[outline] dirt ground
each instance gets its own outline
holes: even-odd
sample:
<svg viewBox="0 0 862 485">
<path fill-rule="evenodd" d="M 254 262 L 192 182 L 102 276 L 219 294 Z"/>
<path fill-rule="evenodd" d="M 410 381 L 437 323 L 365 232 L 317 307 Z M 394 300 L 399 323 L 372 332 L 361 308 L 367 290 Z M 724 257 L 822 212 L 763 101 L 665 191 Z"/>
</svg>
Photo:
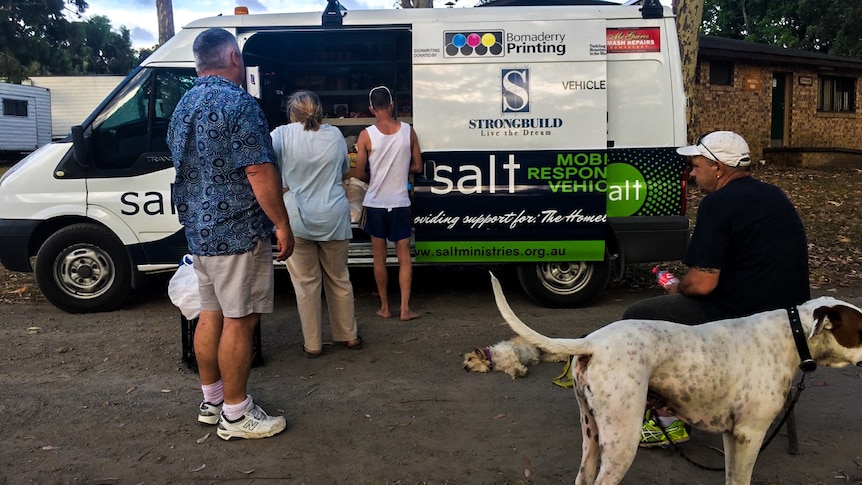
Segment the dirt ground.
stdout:
<svg viewBox="0 0 862 485">
<path fill-rule="evenodd" d="M 422 318 L 407 323 L 377 318 L 372 274 L 367 269 L 353 271 L 360 331 L 367 345 L 357 352 L 328 346 L 324 357 L 308 360 L 300 350 L 302 340 L 292 291 L 285 274 L 278 277 L 276 312 L 262 321 L 262 348 L 265 364 L 252 370 L 249 390 L 265 410 L 286 415 L 288 430 L 273 439 L 224 442 L 216 436 L 213 428 L 196 423 L 196 407 L 200 397 L 197 376 L 182 363 L 179 315 L 166 296 L 166 279 L 158 279 L 116 313 L 69 315 L 46 303 L 23 275 L 0 274 L 22 290 L 5 295 L 0 310 L 0 416 L 0 484 L 536 484 L 573 483 L 581 454 L 577 407 L 572 391 L 551 384 L 563 364 L 543 364 L 533 367 L 526 378 L 513 380 L 501 373 L 471 374 L 462 369 L 462 354 L 475 346 L 487 346 L 510 336 L 495 307 L 486 271 L 468 268 L 438 269 L 417 267 L 414 306 Z M 784 430 L 760 456 L 754 474 L 755 484 L 862 484 L 862 369 L 852 368 L 818 370 L 810 378 L 795 412 L 800 438 L 800 454 L 788 455 Z M 578 336 L 617 319 L 628 304 L 659 291 L 618 283 L 596 305 L 587 309 L 553 310 L 531 304 L 510 274 L 504 274 L 502 280 L 513 309 L 534 328 L 553 336 Z M 640 450 L 624 484 L 723 484 L 723 474 L 694 467 L 670 449 Z M 683 451 L 696 461 L 712 467 L 723 465 L 719 437 L 695 431 Z M 861 305 L 862 289 L 842 288 L 830 294 Z"/>
</svg>

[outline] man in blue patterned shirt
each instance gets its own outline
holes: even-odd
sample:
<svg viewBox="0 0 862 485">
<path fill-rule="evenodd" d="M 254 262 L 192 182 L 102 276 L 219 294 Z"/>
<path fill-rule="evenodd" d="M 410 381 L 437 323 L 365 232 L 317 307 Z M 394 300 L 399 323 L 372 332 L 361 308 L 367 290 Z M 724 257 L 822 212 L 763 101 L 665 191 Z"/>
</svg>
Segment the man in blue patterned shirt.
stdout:
<svg viewBox="0 0 862 485">
<path fill-rule="evenodd" d="M 176 173 L 173 199 L 193 257 L 201 295 L 201 311 L 194 335 L 194 348 L 203 394 L 198 419 L 201 423 L 218 425 L 217 433 L 222 439 L 270 437 L 286 428 L 285 418 L 268 416 L 246 393 L 252 358 L 254 332 L 262 313 L 271 313 L 273 308 L 273 270 L 271 235 L 275 233 L 279 260 L 286 260 L 293 251 L 294 241 L 282 196 L 281 182 L 265 116 L 254 98 L 240 87 L 245 77 L 245 67 L 236 38 L 226 30 L 215 28 L 200 33 L 192 45 L 198 77 L 192 89 L 181 99 L 172 116 L 168 137 Z"/>
</svg>

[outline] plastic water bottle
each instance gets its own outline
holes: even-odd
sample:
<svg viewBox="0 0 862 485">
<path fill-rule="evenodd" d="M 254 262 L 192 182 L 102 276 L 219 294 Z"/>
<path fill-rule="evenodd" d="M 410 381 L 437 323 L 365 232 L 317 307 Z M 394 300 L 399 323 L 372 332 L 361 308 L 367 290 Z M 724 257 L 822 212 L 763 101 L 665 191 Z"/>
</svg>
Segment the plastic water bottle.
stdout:
<svg viewBox="0 0 862 485">
<path fill-rule="evenodd" d="M 674 284 L 679 283 L 679 279 L 673 274 L 669 271 L 665 270 L 661 270 L 657 267 L 653 267 L 652 272 L 656 276 L 657 282 L 661 287 L 665 289 Z"/>
</svg>

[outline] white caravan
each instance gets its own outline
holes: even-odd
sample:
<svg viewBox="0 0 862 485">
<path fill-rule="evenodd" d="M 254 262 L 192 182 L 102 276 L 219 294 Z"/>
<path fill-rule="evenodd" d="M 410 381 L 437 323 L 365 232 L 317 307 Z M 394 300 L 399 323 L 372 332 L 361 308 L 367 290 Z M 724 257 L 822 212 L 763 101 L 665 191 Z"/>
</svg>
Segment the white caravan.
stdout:
<svg viewBox="0 0 862 485">
<path fill-rule="evenodd" d="M 15 153 L 27 153 L 51 142 L 51 102 L 49 90 L 45 88 L 7 83 L 0 83 L 0 152 Z"/>
</svg>

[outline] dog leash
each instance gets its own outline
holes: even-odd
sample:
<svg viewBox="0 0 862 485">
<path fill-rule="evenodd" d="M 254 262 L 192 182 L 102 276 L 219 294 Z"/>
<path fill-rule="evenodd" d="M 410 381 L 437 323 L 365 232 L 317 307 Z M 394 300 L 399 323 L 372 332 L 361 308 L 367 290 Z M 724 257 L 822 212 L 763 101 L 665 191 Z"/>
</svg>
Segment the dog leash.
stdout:
<svg viewBox="0 0 862 485">
<path fill-rule="evenodd" d="M 796 386 L 796 390 L 781 419 L 767 438 L 762 444 L 758 452 L 761 453 L 772 441 L 777 435 L 792 411 L 805 387 L 804 383 L 806 375 L 816 370 L 817 365 L 811 356 L 799 315 L 798 308 L 794 306 L 786 309 L 793 337 L 800 359 L 799 367 L 802 374 L 799 382 Z M 725 467 L 710 467 L 700 464 L 688 457 L 672 439 L 666 431 L 660 420 L 656 418 L 656 423 L 675 451 L 688 462 L 700 468 L 710 471 L 725 471 Z"/>
</svg>

